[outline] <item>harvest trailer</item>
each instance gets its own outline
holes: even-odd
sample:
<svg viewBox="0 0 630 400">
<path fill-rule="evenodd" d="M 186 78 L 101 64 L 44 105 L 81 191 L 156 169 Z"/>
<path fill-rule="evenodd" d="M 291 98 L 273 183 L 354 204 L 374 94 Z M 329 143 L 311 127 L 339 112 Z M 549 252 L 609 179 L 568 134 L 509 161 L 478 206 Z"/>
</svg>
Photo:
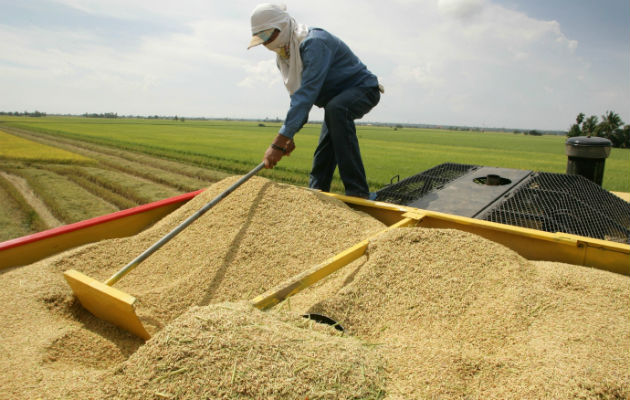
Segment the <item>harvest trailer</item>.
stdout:
<svg viewBox="0 0 630 400">
<path fill-rule="evenodd" d="M 1 363 L 0 391 L 13 398 L 40 397 L 44 390 L 50 398 L 215 398 L 251 397 L 303 398 L 342 397 L 382 398 L 383 391 L 405 398 L 459 398 L 472 392 L 483 398 L 542 398 L 551 391 L 561 397 L 625 396 L 629 380 L 627 351 L 630 254 L 628 239 L 630 204 L 583 177 L 452 163 L 443 164 L 380 189 L 376 201 L 312 191 L 255 177 L 121 280 L 119 288 L 100 283 L 237 179 L 233 176 L 202 190 L 1 243 L 0 260 L 3 307 L 0 311 L 1 347 L 12 351 Z M 98 292 L 122 301 L 124 312 L 106 308 L 105 316 L 85 311 L 62 277 L 73 268 L 95 279 Z M 334 324 L 342 333 L 303 318 Z M 133 317 L 135 326 L 121 323 L 121 315 Z M 396 367 L 384 374 L 380 359 Z"/>
</svg>

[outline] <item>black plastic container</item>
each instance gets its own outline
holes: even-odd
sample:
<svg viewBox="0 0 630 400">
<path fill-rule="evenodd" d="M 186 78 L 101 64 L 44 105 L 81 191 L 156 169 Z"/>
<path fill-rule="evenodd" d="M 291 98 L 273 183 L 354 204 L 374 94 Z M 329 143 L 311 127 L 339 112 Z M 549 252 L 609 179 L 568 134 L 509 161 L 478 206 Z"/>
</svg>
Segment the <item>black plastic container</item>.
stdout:
<svg viewBox="0 0 630 400">
<path fill-rule="evenodd" d="M 612 142 L 606 138 L 586 136 L 578 136 L 567 139 L 565 146 L 566 154 L 568 157 L 566 173 L 570 175 L 580 175 L 588 179 L 601 186 L 602 184 L 606 158 L 609 156 L 612 146 Z"/>
</svg>

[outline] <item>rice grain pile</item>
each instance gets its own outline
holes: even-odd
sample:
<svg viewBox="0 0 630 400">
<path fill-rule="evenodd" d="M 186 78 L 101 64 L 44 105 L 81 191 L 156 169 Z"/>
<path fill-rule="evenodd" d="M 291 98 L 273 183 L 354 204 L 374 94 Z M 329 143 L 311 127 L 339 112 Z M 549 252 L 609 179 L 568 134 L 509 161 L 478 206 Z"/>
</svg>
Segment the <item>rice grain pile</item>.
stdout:
<svg viewBox="0 0 630 400">
<path fill-rule="evenodd" d="M 306 189 L 275 183 L 263 178 L 254 177 L 188 227 L 121 280 L 116 287 L 138 298 L 137 313 L 150 332 L 155 332 L 193 305 L 205 305 L 218 302 L 251 299 L 290 277 L 358 242 L 371 234 L 384 228 L 383 224 L 368 216 L 352 210 L 342 202 Z M 107 241 L 84 249 L 55 262 L 55 266 L 59 271 L 74 268 L 96 279 L 104 280 L 134 258 L 157 240 L 236 181 L 234 176 L 215 184 L 147 231 L 130 238 Z"/>
<path fill-rule="evenodd" d="M 630 394 L 630 287 L 628 277 L 581 267 L 556 263 L 531 263 L 503 246 L 473 235 L 458 231 L 415 228 L 404 228 L 389 232 L 370 242 L 366 260 L 351 280 L 344 276 L 345 285 L 337 294 L 314 305 L 309 311 L 329 316 L 345 327 L 348 333 L 378 345 L 387 360 L 387 394 L 390 399 L 455 398 L 492 399 L 627 398 Z"/>
<path fill-rule="evenodd" d="M 381 223 L 366 215 L 355 212 L 342 202 L 306 189 L 274 183 L 264 178 L 254 177 L 205 214 L 117 283 L 116 287 L 138 298 L 137 313 L 153 335 L 191 307 L 215 303 L 250 299 L 303 270 L 320 262 L 383 228 Z M 8 398 L 64 398 L 66 393 L 80 390 L 85 386 L 98 386 L 103 372 L 122 363 L 144 343 L 138 338 L 94 317 L 78 304 L 63 277 L 63 271 L 73 268 L 102 282 L 235 182 L 238 176 L 217 183 L 148 229 L 132 237 L 108 240 L 80 247 L 27 266 L 0 271 L 0 349 L 9 356 L 0 358 L 0 393 Z"/>
<path fill-rule="evenodd" d="M 370 241 L 366 255 L 268 312 L 259 312 L 246 301 L 385 228 L 380 222 L 322 194 L 254 177 L 195 222 L 115 285 L 138 298 L 137 312 L 153 336 L 147 343 L 91 315 L 79 305 L 61 274 L 72 267 L 102 282 L 237 180 L 237 176 L 219 182 L 147 230 L 134 236 L 87 245 L 27 266 L 0 271 L 0 350 L 9 356 L 0 358 L 0 397 L 15 399 L 196 399 L 201 398 L 378 399 L 462 399 L 556 399 L 560 398 L 615 399 L 630 398 L 630 283 L 626 276 L 561 263 L 531 262 L 503 246 L 468 233 L 451 230 L 407 228 L 392 230 Z M 333 329 L 300 317 L 303 312 L 321 313 L 336 320 L 347 330 L 343 338 Z"/>
<path fill-rule="evenodd" d="M 102 390 L 73 394 L 78 398 L 83 397 L 113 399 L 148 399 L 152 398 L 183 399 L 360 399 L 378 399 L 382 392 L 383 380 L 381 362 L 378 352 L 364 346 L 356 339 L 340 336 L 334 329 L 299 318 L 295 320 L 282 320 L 262 312 L 245 303 L 222 303 L 201 307 L 193 307 L 157 334 L 116 370 L 105 375 Z"/>
</svg>

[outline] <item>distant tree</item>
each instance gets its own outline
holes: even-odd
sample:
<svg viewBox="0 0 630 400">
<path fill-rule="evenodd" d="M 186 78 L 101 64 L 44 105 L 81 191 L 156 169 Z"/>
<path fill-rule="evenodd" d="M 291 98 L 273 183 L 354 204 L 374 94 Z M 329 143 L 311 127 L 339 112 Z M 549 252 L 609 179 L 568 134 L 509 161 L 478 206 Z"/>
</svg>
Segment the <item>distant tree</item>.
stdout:
<svg viewBox="0 0 630 400">
<path fill-rule="evenodd" d="M 576 118 L 576 123 L 571 126 L 570 128 L 567 136 L 570 137 L 581 136 L 582 134 L 582 130 L 581 125 L 583 122 L 585 117 L 584 113 L 579 113 L 577 117 Z"/>
<path fill-rule="evenodd" d="M 84 113 L 83 116 L 89 118 L 118 118 L 118 117 L 117 113 L 113 113 L 110 112 L 106 113 Z"/>
<path fill-rule="evenodd" d="M 0 111 L 0 115 L 18 116 L 39 117 L 45 117 L 47 114 L 45 112 L 41 112 L 36 110 L 33 112 L 25 111 L 22 113 L 15 111 L 17 112 L 8 112 Z"/>
<path fill-rule="evenodd" d="M 618 147 L 623 148 L 630 148 L 630 125 L 626 125 L 621 129 L 617 130 L 616 134 L 615 132 L 615 136 L 617 139 Z M 613 141 L 613 146 L 615 143 L 615 141 Z"/>
<path fill-rule="evenodd" d="M 618 129 L 623 126 L 623 122 L 618 114 L 617 114 L 612 111 L 609 111 L 602 116 L 602 120 L 598 127 L 598 135 L 606 138 L 612 141 L 615 134 Z"/>
<path fill-rule="evenodd" d="M 567 134 L 568 137 L 581 136 L 594 136 L 607 138 L 612 142 L 612 146 L 618 148 L 630 148 L 630 125 L 626 125 L 622 128 L 624 123 L 618 114 L 612 111 L 608 111 L 601 117 L 603 121 L 599 122 L 597 116 L 591 116 L 585 119 L 584 113 L 579 113 L 576 119 L 576 123 L 572 125 Z"/>
<path fill-rule="evenodd" d="M 583 120 L 584 122 L 585 114 L 583 113 L 579 113 L 577 117 L 576 116 L 576 121 L 578 125 L 582 124 Z"/>
<path fill-rule="evenodd" d="M 598 117 L 596 116 L 591 116 L 584 120 L 584 121 L 582 125 L 582 131 L 584 135 L 589 136 L 597 136 Z"/>
</svg>

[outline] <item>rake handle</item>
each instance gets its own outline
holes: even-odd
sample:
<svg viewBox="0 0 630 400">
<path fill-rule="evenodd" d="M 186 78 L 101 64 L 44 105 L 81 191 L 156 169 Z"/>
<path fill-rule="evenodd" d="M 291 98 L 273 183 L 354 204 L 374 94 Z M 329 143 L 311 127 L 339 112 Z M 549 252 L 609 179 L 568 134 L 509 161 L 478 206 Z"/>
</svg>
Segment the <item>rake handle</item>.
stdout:
<svg viewBox="0 0 630 400">
<path fill-rule="evenodd" d="M 263 168 L 265 164 L 262 161 L 261 163 L 216 197 L 194 214 L 189 217 L 184 221 L 142 253 L 124 267 L 109 278 L 104 284 L 111 286 L 114 284 L 148 257 L 160 248 L 188 226 L 197 219 L 231 193 Z"/>
</svg>

